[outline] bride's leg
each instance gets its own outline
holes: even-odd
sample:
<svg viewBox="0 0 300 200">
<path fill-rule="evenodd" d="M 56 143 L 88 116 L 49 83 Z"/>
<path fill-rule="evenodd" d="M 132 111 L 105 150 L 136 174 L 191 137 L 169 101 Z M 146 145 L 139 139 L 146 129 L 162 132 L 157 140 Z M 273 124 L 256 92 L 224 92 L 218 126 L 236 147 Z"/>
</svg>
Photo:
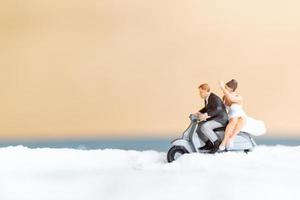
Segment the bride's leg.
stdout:
<svg viewBox="0 0 300 200">
<path fill-rule="evenodd" d="M 246 118 L 244 117 L 240 117 L 237 119 L 237 123 L 236 123 L 234 128 L 229 137 L 230 140 L 233 140 L 236 135 L 240 132 L 244 125 L 246 121 Z"/>
<path fill-rule="evenodd" d="M 229 122 L 226 127 L 224 135 L 224 138 L 220 145 L 222 149 L 224 147 L 225 147 L 230 138 L 235 127 L 237 122 L 237 118 L 231 118 L 229 121 Z"/>
</svg>

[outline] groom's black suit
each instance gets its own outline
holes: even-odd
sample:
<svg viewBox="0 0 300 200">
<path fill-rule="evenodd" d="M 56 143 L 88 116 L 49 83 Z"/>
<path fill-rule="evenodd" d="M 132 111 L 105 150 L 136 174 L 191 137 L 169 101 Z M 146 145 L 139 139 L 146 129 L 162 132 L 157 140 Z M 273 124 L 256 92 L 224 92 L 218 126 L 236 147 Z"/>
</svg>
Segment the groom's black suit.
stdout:
<svg viewBox="0 0 300 200">
<path fill-rule="evenodd" d="M 211 92 L 207 103 L 205 99 L 205 107 L 198 111 L 202 113 L 207 113 L 210 117 L 205 120 L 207 121 L 203 121 L 199 122 L 198 126 L 196 131 L 199 137 L 205 144 L 204 149 L 206 148 L 211 149 L 212 153 L 216 152 L 219 146 L 219 142 L 223 139 L 220 135 L 217 135 L 214 131 L 214 129 L 224 127 L 227 125 L 228 119 L 228 115 L 226 109 L 226 108 L 223 102 L 218 96 Z M 211 143 L 207 142 L 210 141 Z"/>
<path fill-rule="evenodd" d="M 211 117 L 206 120 L 206 121 L 210 121 L 213 120 L 218 122 L 225 126 L 227 126 L 226 125 L 228 121 L 228 116 L 225 105 L 224 104 L 220 97 L 219 97 L 213 93 L 210 93 L 210 95 L 207 103 L 205 99 L 205 107 L 198 111 L 202 113 L 206 113 Z"/>
</svg>

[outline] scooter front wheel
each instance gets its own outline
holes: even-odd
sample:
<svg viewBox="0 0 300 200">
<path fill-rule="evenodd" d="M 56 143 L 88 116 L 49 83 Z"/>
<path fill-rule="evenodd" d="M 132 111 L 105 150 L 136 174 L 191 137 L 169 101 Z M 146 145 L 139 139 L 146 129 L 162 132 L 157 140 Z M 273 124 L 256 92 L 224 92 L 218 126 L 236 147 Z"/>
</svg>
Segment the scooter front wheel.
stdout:
<svg viewBox="0 0 300 200">
<path fill-rule="evenodd" d="M 177 159 L 181 156 L 186 153 L 188 153 L 188 152 L 184 147 L 178 146 L 172 146 L 174 147 L 170 148 L 167 154 L 167 158 L 168 162 L 172 162 Z"/>
</svg>

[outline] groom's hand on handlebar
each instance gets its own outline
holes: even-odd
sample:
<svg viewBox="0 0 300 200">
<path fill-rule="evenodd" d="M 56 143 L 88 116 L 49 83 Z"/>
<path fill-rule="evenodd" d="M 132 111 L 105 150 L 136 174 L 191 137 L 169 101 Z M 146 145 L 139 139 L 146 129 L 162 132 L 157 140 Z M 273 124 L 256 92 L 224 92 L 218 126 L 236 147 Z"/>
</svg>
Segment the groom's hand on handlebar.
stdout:
<svg viewBox="0 0 300 200">
<path fill-rule="evenodd" d="M 202 114 L 199 112 L 195 112 L 197 113 L 192 114 L 198 117 Z"/>
<path fill-rule="evenodd" d="M 200 121 L 204 121 L 211 116 L 207 116 L 209 115 L 206 113 L 204 114 L 200 114 L 199 117 Z"/>
</svg>

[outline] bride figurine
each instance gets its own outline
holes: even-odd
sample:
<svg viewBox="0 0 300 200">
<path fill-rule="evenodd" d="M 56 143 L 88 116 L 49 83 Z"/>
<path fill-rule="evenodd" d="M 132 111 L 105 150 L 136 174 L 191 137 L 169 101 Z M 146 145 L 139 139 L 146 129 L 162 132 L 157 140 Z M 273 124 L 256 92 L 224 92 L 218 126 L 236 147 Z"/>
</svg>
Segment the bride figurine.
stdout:
<svg viewBox="0 0 300 200">
<path fill-rule="evenodd" d="M 236 135 L 241 131 L 249 133 L 256 136 L 263 135 L 266 131 L 265 126 L 263 122 L 252 118 L 247 116 L 243 108 L 243 97 L 239 95 L 235 92 L 239 83 L 234 79 L 233 79 L 225 84 L 221 81 L 219 83 L 220 87 L 224 94 L 223 99 L 228 111 L 229 122 L 226 127 L 224 135 L 224 138 L 219 147 L 220 150 L 225 150 L 226 147 L 233 147 L 233 141 Z"/>
</svg>

